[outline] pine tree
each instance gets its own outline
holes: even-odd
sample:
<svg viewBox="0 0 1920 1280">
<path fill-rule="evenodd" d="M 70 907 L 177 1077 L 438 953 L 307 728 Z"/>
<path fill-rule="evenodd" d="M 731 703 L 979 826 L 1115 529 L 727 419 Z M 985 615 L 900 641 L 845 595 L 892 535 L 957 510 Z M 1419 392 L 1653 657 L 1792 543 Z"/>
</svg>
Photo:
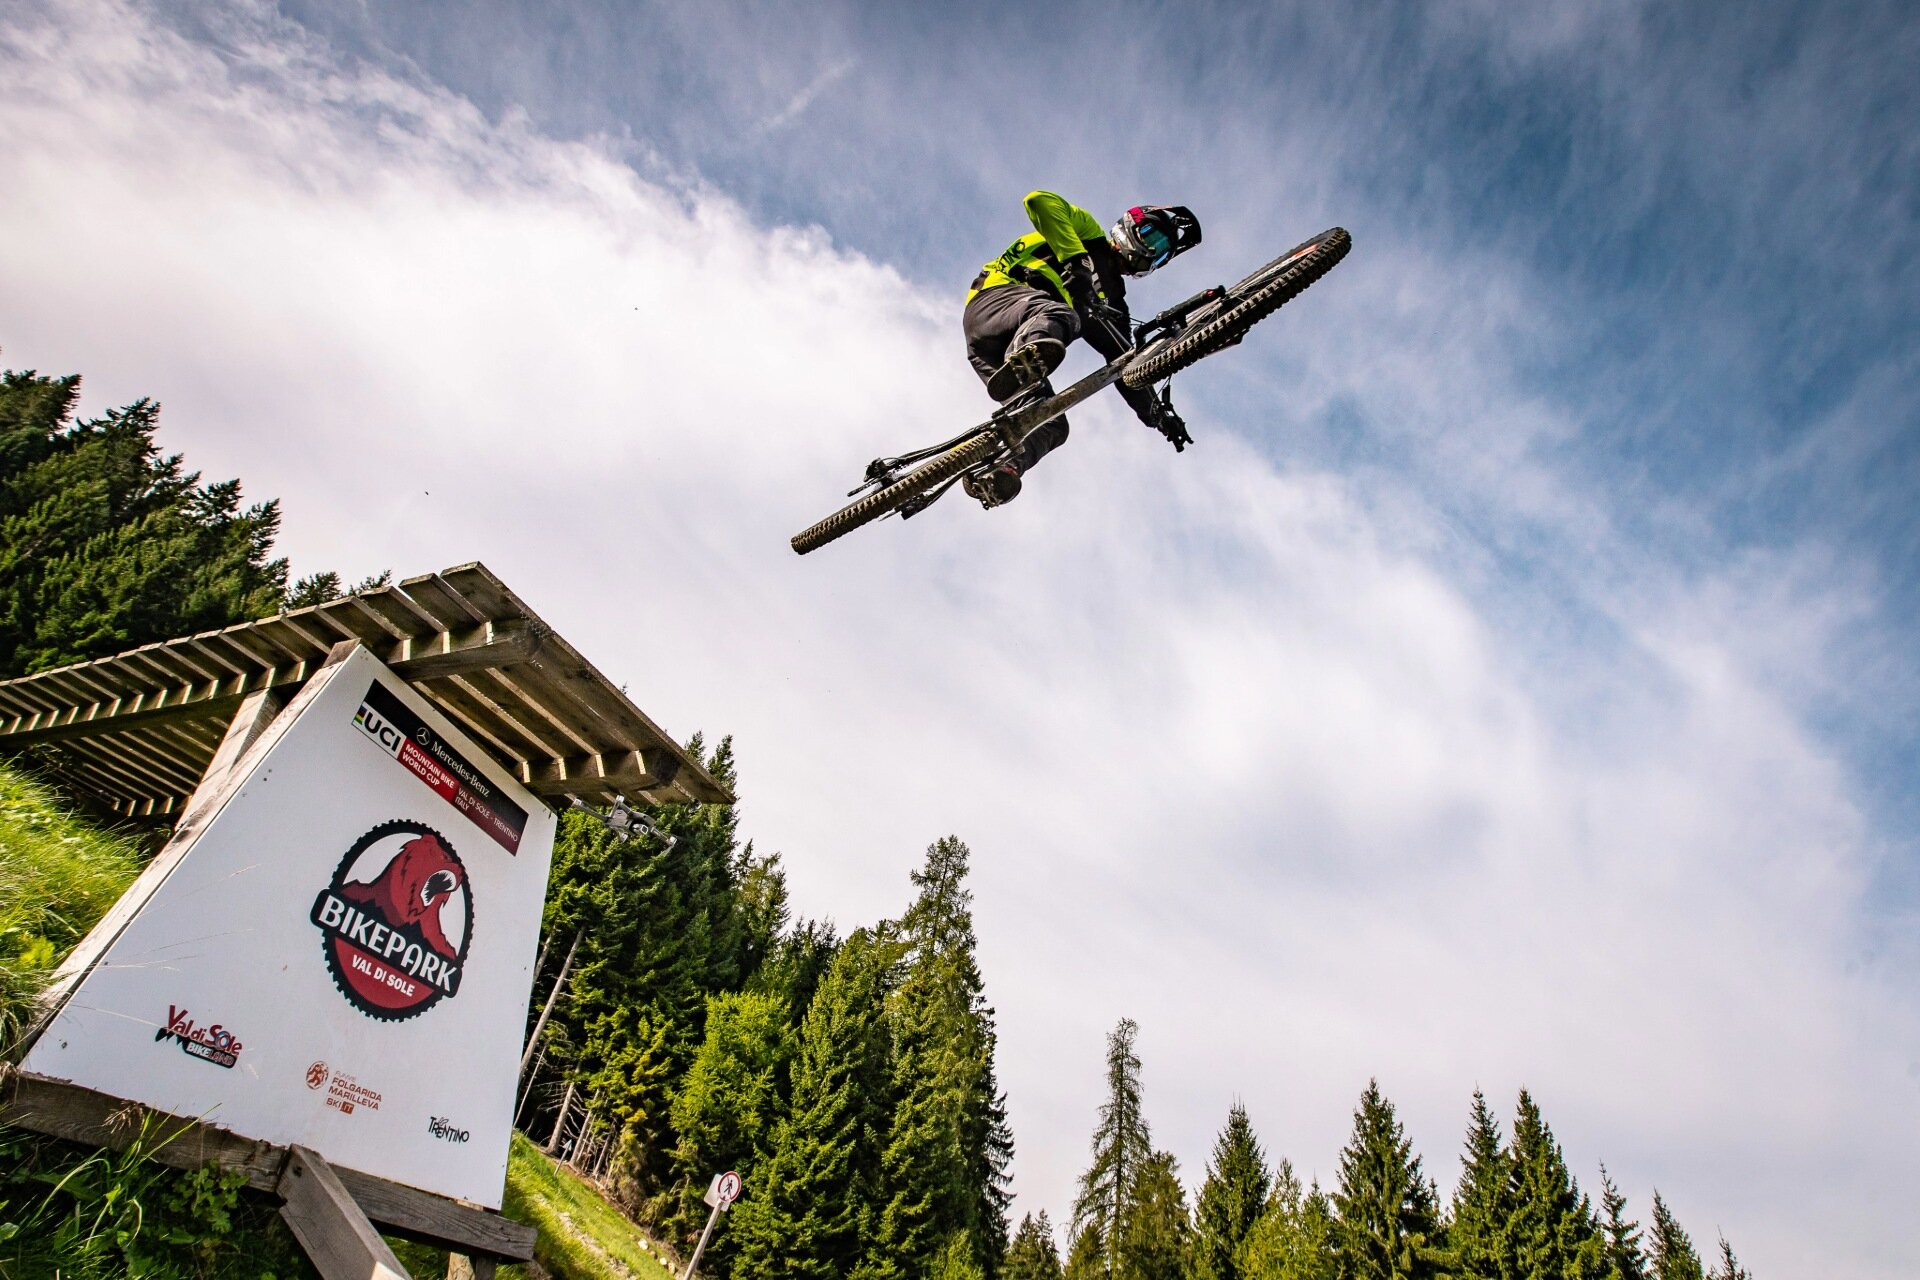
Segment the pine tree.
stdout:
<svg viewBox="0 0 1920 1280">
<path fill-rule="evenodd" d="M 1601 1167 L 1602 1211 L 1605 1217 L 1602 1226 L 1607 1242 L 1607 1280 L 1647 1280 L 1646 1260 L 1641 1247 L 1639 1224 L 1625 1218 L 1626 1197 L 1612 1181 L 1603 1163 Z"/>
<path fill-rule="evenodd" d="M 697 1229 L 699 1215 L 688 1207 L 671 1154 L 680 1143 L 669 1116 L 670 1094 L 703 1044 L 709 996 L 739 990 L 775 943 L 766 936 L 784 913 L 785 887 L 776 859 L 759 859 L 736 842 L 736 816 L 732 805 L 662 805 L 651 814 L 658 831 L 622 840 L 584 811 L 566 814 L 556 841 L 547 912 L 548 936 L 581 939 L 564 1006 L 556 1009 L 553 1062 L 596 1099 L 597 1114 L 618 1126 L 621 1171 L 634 1181 L 642 1220 L 684 1233 Z M 725 787 L 737 782 L 730 740 L 709 753 L 697 734 L 687 747 Z M 557 967 L 567 947 L 550 948 L 550 962 Z"/>
<path fill-rule="evenodd" d="M 1105 1238 L 1095 1223 L 1089 1221 L 1076 1230 L 1063 1273 L 1063 1280 L 1107 1280 L 1110 1273 Z"/>
<path fill-rule="evenodd" d="M 1752 1280 L 1751 1274 L 1740 1265 L 1728 1241 L 1722 1235 L 1719 1240 L 1720 1259 L 1709 1275 L 1709 1280 Z"/>
<path fill-rule="evenodd" d="M 1674 1218 L 1656 1189 L 1653 1194 L 1653 1210 L 1652 1233 L 1648 1251 L 1649 1273 L 1653 1280 L 1705 1280 L 1704 1268 L 1688 1234 Z"/>
<path fill-rule="evenodd" d="M 1001 1280 L 1063 1280 L 1062 1266 L 1047 1213 L 1044 1209 L 1036 1214 L 1025 1215 L 1014 1235 L 999 1273 Z"/>
<path fill-rule="evenodd" d="M 724 993 L 710 997 L 705 1039 L 673 1097 L 669 1113 L 678 1141 L 672 1156 L 682 1187 L 677 1221 L 683 1225 L 703 1222 L 708 1213 L 701 1197 L 714 1174 L 733 1169 L 752 1179 L 780 1110 L 779 1083 L 790 1052 L 783 1000 L 759 993 Z M 724 1271 L 729 1237 L 723 1232 L 710 1246 L 708 1270 Z"/>
<path fill-rule="evenodd" d="M 949 836 L 929 847 L 923 866 L 912 877 L 919 894 L 900 924 L 910 949 L 904 979 L 890 1002 L 894 1026 L 893 1094 L 897 1101 L 881 1166 L 885 1202 L 862 1274 L 881 1280 L 924 1275 L 956 1234 L 966 1241 L 973 1261 L 991 1275 L 1006 1250 L 1006 1168 L 1011 1156 L 1011 1136 L 993 1071 L 994 1032 L 975 958 L 970 892 L 964 887 L 970 853 L 962 842 Z"/>
<path fill-rule="evenodd" d="M 268 557 L 281 520 L 277 502 L 242 507 L 238 480 L 202 484 L 177 455 L 162 457 L 154 440 L 160 406 L 146 399 L 78 424 L 72 422 L 80 378 L 42 378 L 29 371 L 0 373 L 0 678 L 29 673 L 272 614 L 280 608 L 286 591 L 287 562 Z"/>
<path fill-rule="evenodd" d="M 1513 1273 L 1504 1237 L 1512 1209 L 1510 1190 L 1510 1163 L 1504 1151 L 1499 1126 L 1482 1092 L 1475 1089 L 1461 1177 L 1454 1194 L 1448 1236 L 1454 1274 L 1464 1280 L 1511 1280 Z"/>
<path fill-rule="evenodd" d="M 1141 1165 L 1133 1197 L 1120 1223 L 1119 1274 L 1122 1280 L 1184 1280 L 1190 1248 L 1191 1223 L 1174 1156 L 1165 1152 L 1152 1152 Z"/>
<path fill-rule="evenodd" d="M 1337 1250 L 1341 1280 L 1423 1280 L 1441 1275 L 1440 1229 L 1437 1196 L 1390 1105 L 1371 1080 L 1356 1110 L 1353 1135 L 1340 1157 L 1340 1180 L 1333 1197 L 1337 1220 Z"/>
<path fill-rule="evenodd" d="M 1192 1265 L 1193 1280 L 1242 1280 L 1236 1254 L 1265 1206 L 1273 1181 L 1243 1105 L 1236 1100 L 1231 1106 L 1227 1123 L 1217 1138 L 1205 1179 L 1196 1200 Z"/>
<path fill-rule="evenodd" d="M 1338 1280 L 1336 1225 L 1331 1205 L 1317 1184 L 1304 1193 L 1289 1161 L 1282 1159 L 1273 1177 L 1273 1189 L 1261 1213 L 1240 1248 L 1236 1260 L 1244 1280 Z"/>
<path fill-rule="evenodd" d="M 1131 1019 L 1122 1018 L 1108 1038 L 1107 1067 L 1107 1101 L 1100 1106 L 1100 1119 L 1092 1140 L 1092 1162 L 1080 1180 L 1080 1190 L 1073 1208 L 1077 1255 L 1080 1234 L 1090 1229 L 1110 1280 L 1120 1273 L 1120 1224 L 1135 1195 L 1140 1172 L 1152 1152 L 1151 1138 L 1142 1109 L 1140 1074 L 1141 1064 L 1133 1045 L 1139 1029 Z"/>
<path fill-rule="evenodd" d="M 840 1280 L 853 1274 L 861 1261 L 880 1179 L 881 1143 L 890 1112 L 891 1047 L 884 1002 L 896 981 L 903 947 L 890 938 L 859 929 L 839 948 L 803 1021 L 794 1067 L 790 1111 L 777 1125 L 755 1183 L 730 1215 L 735 1251 L 734 1273 L 746 1280 Z"/>
<path fill-rule="evenodd" d="M 1510 1154 L 1511 1211 L 1505 1236 L 1510 1259 L 1520 1280 L 1599 1280 L 1604 1275 L 1606 1246 L 1587 1197 L 1581 1194 L 1558 1145 L 1531 1096 L 1523 1089 L 1519 1095 Z"/>
</svg>

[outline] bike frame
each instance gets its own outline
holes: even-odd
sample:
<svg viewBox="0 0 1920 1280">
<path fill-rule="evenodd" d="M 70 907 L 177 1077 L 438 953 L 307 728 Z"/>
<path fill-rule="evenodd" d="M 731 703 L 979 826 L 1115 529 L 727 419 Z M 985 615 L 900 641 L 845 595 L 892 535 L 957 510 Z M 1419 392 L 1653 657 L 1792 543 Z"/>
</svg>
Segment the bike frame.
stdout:
<svg viewBox="0 0 1920 1280">
<path fill-rule="evenodd" d="M 1016 452 L 1033 432 L 1119 380 L 1129 365 L 1152 343 L 1178 335 L 1203 312 L 1227 297 L 1225 286 L 1212 286 L 1134 327 L 1134 346 L 1098 370 L 1051 397 L 1015 410 L 1001 408 L 985 423 L 977 425 L 946 441 L 895 457 L 877 459 L 870 463 L 862 484 L 849 492 L 849 497 L 894 483 L 905 471 L 968 441 L 985 429 L 997 433 L 1002 445 L 991 458 L 961 475 L 989 468 Z M 924 509 L 961 479 L 956 476 L 903 505 L 898 512 L 904 519 Z"/>
</svg>

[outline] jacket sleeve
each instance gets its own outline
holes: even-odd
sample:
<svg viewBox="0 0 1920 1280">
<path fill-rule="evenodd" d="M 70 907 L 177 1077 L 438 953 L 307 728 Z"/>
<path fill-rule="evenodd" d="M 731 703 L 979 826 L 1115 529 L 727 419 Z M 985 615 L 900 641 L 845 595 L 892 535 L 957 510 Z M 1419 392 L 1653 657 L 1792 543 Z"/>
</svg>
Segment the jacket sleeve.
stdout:
<svg viewBox="0 0 1920 1280">
<path fill-rule="evenodd" d="M 1091 222 L 1090 215 L 1072 205 L 1055 193 L 1036 190 L 1025 196 L 1025 208 L 1033 227 L 1043 235 L 1058 261 L 1063 264 L 1087 251 L 1076 222 Z"/>
</svg>

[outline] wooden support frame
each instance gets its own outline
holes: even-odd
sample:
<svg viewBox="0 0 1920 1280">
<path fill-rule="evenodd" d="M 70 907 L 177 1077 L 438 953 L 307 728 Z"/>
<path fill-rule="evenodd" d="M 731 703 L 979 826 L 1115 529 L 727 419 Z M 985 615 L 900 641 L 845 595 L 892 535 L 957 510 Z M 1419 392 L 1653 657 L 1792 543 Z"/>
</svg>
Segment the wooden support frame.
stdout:
<svg viewBox="0 0 1920 1280">
<path fill-rule="evenodd" d="M 155 1160 L 170 1167 L 196 1168 L 208 1165 L 243 1172 L 250 1188 L 278 1193 L 293 1150 L 242 1137 L 201 1122 L 172 1115 L 79 1086 L 16 1072 L 0 1094 L 0 1123 L 108 1150 L 123 1150 L 144 1131 L 166 1139 L 152 1153 Z M 525 1261 L 533 1256 L 537 1230 L 489 1211 L 353 1170 L 330 1166 L 333 1176 L 365 1217 L 392 1233 L 469 1257 L 476 1275 L 485 1275 L 481 1264 Z"/>
<path fill-rule="evenodd" d="M 408 1274 L 324 1158 L 304 1147 L 293 1146 L 276 1188 L 283 1201 L 280 1214 L 324 1280 L 411 1280 Z"/>
<path fill-rule="evenodd" d="M 284 1148 L 69 1083 L 0 1067 L 0 1122 L 91 1146 L 121 1151 L 145 1134 L 155 1161 L 179 1169 L 211 1166 L 244 1172 L 248 1187 L 282 1197 L 282 1216 L 325 1280 L 411 1280 L 374 1226 L 450 1251 L 450 1275 L 490 1280 L 498 1262 L 531 1259 L 537 1230 L 480 1208 L 354 1170 L 334 1167 L 316 1152 L 300 1146 Z M 321 695 L 338 668 L 363 646 L 360 640 L 340 640 L 295 693 L 287 681 L 266 681 L 237 696 L 226 692 L 186 698 L 173 705 L 98 712 L 94 721 L 139 715 L 143 727 L 154 727 L 183 713 L 233 705 L 233 713 L 172 837 L 60 967 L 41 999 L 41 1017 L 13 1052 L 23 1058 L 71 994 L 166 882 L 207 827 L 306 706 Z M 460 635 L 444 634 L 436 642 L 402 650 L 399 662 L 443 675 L 475 670 L 510 656 L 537 653 L 543 631 L 525 624 L 485 625 Z M 62 734 L 68 723 L 48 729 Z"/>
</svg>

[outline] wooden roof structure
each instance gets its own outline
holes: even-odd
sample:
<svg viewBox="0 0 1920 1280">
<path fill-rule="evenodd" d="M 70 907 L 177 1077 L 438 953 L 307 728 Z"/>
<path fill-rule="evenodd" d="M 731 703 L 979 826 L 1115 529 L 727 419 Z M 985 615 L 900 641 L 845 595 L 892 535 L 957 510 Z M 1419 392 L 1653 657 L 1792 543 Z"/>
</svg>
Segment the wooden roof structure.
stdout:
<svg viewBox="0 0 1920 1280">
<path fill-rule="evenodd" d="M 359 641 L 537 795 L 552 800 L 604 801 L 617 794 L 654 803 L 727 802 L 733 798 L 681 747 L 480 563 L 472 563 L 274 616 L 0 683 L 0 758 L 16 758 L 115 812 L 129 817 L 176 814 L 195 790 L 241 701 L 263 690 L 291 696 L 343 641 Z"/>
</svg>

